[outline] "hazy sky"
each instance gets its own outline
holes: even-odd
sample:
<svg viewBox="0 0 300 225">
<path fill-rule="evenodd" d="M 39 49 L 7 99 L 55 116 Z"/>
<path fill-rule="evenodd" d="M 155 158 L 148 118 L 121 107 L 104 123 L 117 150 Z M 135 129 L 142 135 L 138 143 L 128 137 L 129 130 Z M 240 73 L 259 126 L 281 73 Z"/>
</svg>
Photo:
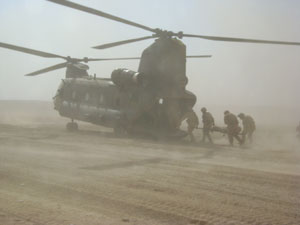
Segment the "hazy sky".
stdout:
<svg viewBox="0 0 300 225">
<path fill-rule="evenodd" d="M 300 46 L 287 46 L 218 42 L 199 39 L 185 38 L 184 42 L 187 46 L 187 54 L 213 54 L 211 59 L 188 59 L 187 64 L 187 73 L 190 82 L 187 88 L 196 94 L 198 98 L 198 105 L 236 105 L 240 104 L 248 106 L 257 105 L 299 107 L 300 85 Z M 224 36 L 289 41 L 300 41 L 300 0 L 294 0 L 159 0 L 73 0 L 75 2 L 101 10 L 153 28 L 158 27 L 176 32 L 181 31 L 191 34 L 216 35 Z M 144 48 L 151 44 L 152 40 L 145 41 L 104 50 L 96 50 L 89 47 L 109 42 L 150 35 L 147 31 L 74 10 L 42 0 L 1 0 L 0 5 L 0 42 L 4 42 L 67 56 L 80 57 L 116 57 L 139 56 Z M 59 70 L 34 77 L 23 77 L 24 74 L 62 62 L 60 59 L 48 59 L 4 49 L 0 49 L 0 99 L 14 99 L 51 100 L 61 79 L 64 78 L 64 70 Z M 114 62 L 105 62 L 89 63 L 90 69 L 88 73 L 110 78 L 111 71 L 119 67 L 137 70 L 138 61 L 116 61 Z"/>
</svg>

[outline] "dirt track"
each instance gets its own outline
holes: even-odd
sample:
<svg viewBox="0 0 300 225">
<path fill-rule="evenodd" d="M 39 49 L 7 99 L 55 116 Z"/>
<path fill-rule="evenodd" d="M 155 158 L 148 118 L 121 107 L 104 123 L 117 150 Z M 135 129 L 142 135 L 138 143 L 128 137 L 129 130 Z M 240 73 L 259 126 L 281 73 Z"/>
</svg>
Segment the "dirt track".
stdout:
<svg viewBox="0 0 300 225">
<path fill-rule="evenodd" d="M 45 115 L 37 120 L 29 119 L 32 112 L 10 107 L 16 115 L 9 114 L 8 109 L 2 113 L 0 121 L 0 224 L 20 224 L 24 225 L 47 224 L 64 224 L 68 225 L 91 224 L 205 224 L 252 224 L 262 225 L 271 224 L 300 224 L 300 145 L 294 138 L 293 134 L 281 132 L 261 132 L 261 136 L 257 135 L 256 143 L 250 148 L 226 147 L 226 138 L 216 135 L 217 143 L 214 147 L 206 146 L 191 146 L 185 141 L 174 143 L 164 143 L 138 139 L 115 139 L 108 130 L 87 125 L 83 125 L 78 133 L 67 133 L 64 129 L 64 121 L 56 115 Z M 17 117 L 22 120 L 10 120 Z M 49 109 L 45 106 L 44 113 Z"/>
</svg>

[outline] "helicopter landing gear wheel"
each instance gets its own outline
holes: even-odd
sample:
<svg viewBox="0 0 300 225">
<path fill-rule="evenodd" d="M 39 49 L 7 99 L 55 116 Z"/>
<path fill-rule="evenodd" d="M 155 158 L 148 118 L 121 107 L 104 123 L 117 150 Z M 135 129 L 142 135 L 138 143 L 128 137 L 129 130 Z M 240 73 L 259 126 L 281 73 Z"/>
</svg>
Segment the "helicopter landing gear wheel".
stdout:
<svg viewBox="0 0 300 225">
<path fill-rule="evenodd" d="M 78 130 L 78 124 L 77 123 L 72 121 L 72 122 L 67 123 L 66 126 L 67 131 L 72 132 L 74 132 Z"/>
</svg>

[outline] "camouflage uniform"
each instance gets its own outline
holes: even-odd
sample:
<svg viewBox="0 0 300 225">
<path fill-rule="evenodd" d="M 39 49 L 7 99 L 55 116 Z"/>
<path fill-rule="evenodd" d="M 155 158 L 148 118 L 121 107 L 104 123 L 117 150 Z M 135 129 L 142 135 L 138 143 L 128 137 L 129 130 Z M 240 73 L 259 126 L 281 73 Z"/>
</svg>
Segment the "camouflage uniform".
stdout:
<svg viewBox="0 0 300 225">
<path fill-rule="evenodd" d="M 242 140 L 241 139 L 238 135 L 241 130 L 240 126 L 239 128 L 239 123 L 237 117 L 233 114 L 228 111 L 225 111 L 224 122 L 227 126 L 227 131 L 228 137 L 230 144 L 230 145 L 234 145 L 233 144 L 234 137 L 237 141 L 238 139 L 239 144 L 242 144 Z"/>
<path fill-rule="evenodd" d="M 252 138 L 253 132 L 255 131 L 256 127 L 255 123 L 252 117 L 247 115 L 245 115 L 242 113 L 238 115 L 240 116 L 239 117 L 242 121 L 243 126 L 242 137 L 242 142 L 244 143 L 246 140 L 246 135 L 251 143 L 252 143 L 253 139 Z"/>
<path fill-rule="evenodd" d="M 198 127 L 199 123 L 199 121 L 198 117 L 194 111 L 193 110 L 189 110 L 185 115 L 183 121 L 185 118 L 188 125 L 188 129 L 187 127 L 189 137 L 191 142 L 195 142 L 195 138 L 193 134 L 193 130 Z"/>
<path fill-rule="evenodd" d="M 210 142 L 211 143 L 213 143 L 210 133 L 211 130 L 215 124 L 214 123 L 214 119 L 211 113 L 207 112 L 205 108 L 203 108 L 201 109 L 202 113 L 203 131 L 202 143 L 203 142 L 205 142 L 206 136 Z"/>
</svg>

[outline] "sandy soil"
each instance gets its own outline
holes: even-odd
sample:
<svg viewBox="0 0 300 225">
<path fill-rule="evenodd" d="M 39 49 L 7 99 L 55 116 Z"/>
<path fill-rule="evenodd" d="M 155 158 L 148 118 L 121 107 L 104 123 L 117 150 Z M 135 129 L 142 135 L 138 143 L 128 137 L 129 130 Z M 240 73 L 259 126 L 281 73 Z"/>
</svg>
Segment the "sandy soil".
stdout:
<svg viewBox="0 0 300 225">
<path fill-rule="evenodd" d="M 80 123 L 80 131 L 76 133 L 68 133 L 65 129 L 66 120 L 61 118 L 53 111 L 50 103 L 34 102 L 0 102 L 0 224 L 9 225 L 16 224 L 29 225 L 60 224 L 58 225 L 121 224 L 194 224 L 203 225 L 214 224 L 227 225 L 231 224 L 284 225 L 300 224 L 300 143 L 295 137 L 294 130 L 260 128 L 258 131 L 254 145 L 243 148 L 235 147 L 228 147 L 226 138 L 219 134 L 215 134 L 216 145 L 191 145 L 185 140 L 171 143 L 132 138 L 114 138 L 108 129 Z M 200 139 L 200 130 L 195 133 Z"/>
</svg>

